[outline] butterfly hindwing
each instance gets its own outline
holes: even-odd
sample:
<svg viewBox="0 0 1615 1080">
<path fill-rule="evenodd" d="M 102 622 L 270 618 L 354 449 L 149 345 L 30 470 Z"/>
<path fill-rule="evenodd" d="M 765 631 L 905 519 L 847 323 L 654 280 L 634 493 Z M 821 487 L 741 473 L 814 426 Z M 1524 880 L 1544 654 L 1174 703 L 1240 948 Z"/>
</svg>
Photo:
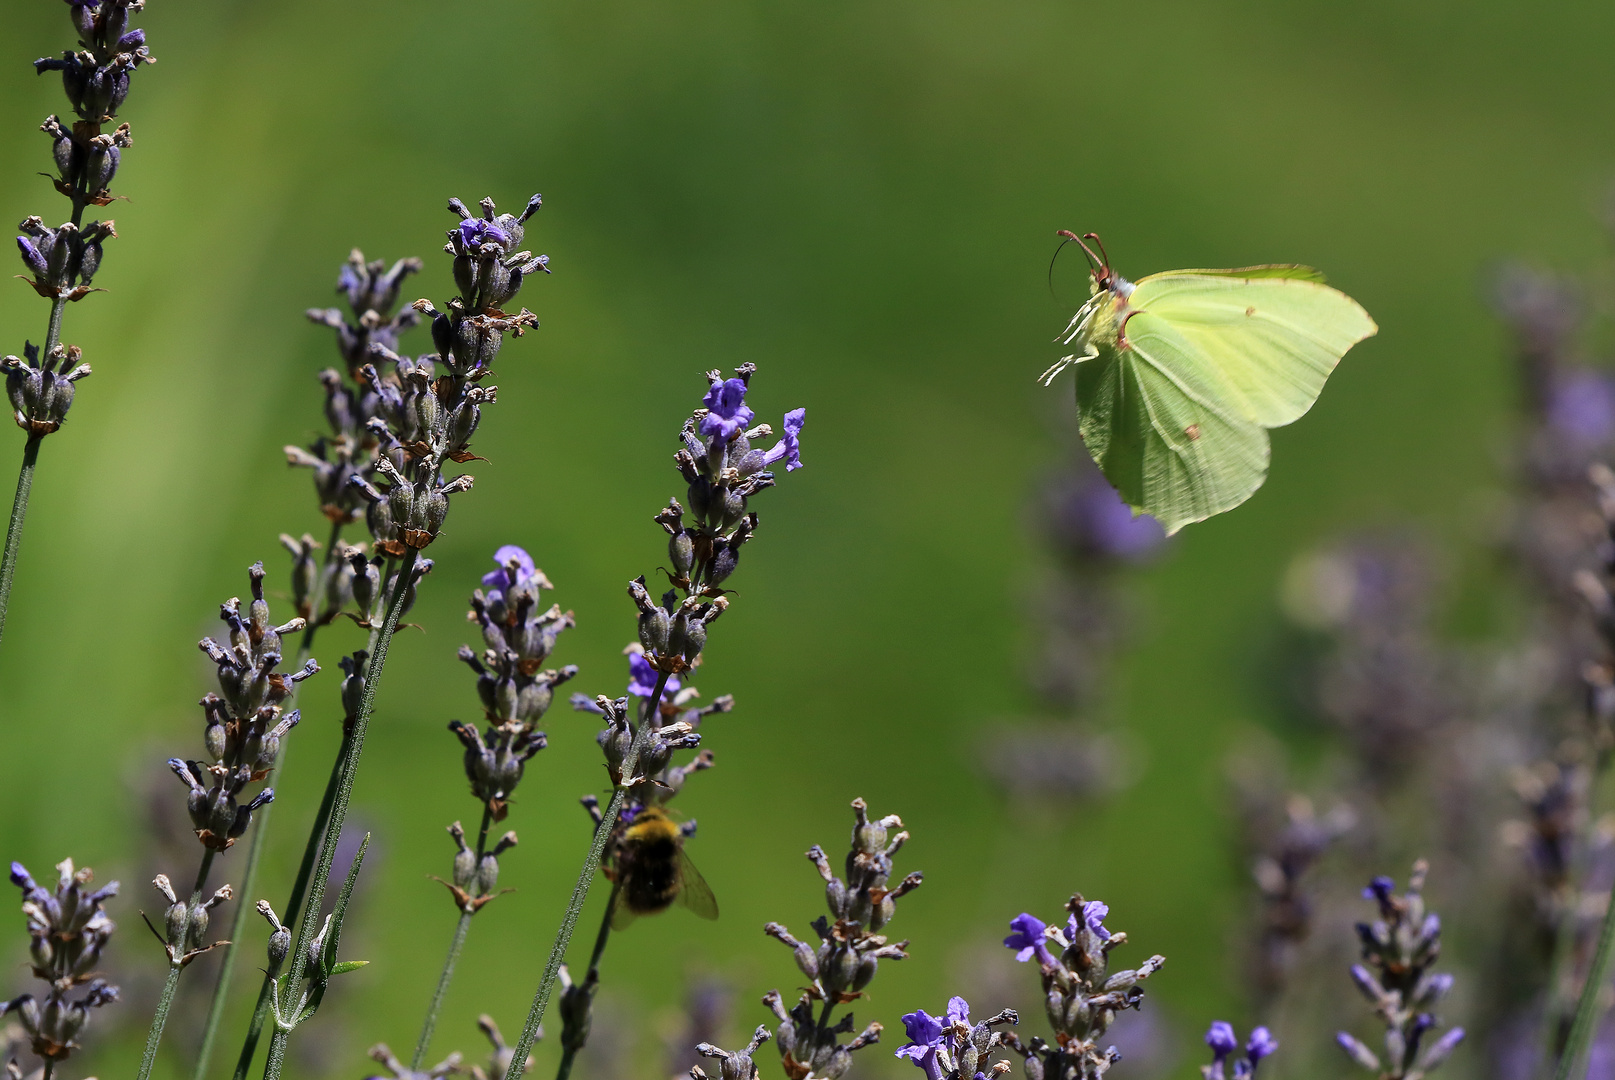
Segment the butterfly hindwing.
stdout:
<svg viewBox="0 0 1615 1080">
<path fill-rule="evenodd" d="M 1169 533 L 1239 504 L 1261 485 L 1268 464 L 1268 440 L 1264 430 L 1228 404 L 1238 395 L 1217 370 L 1192 362 L 1192 349 L 1167 323 L 1137 316 L 1128 325 L 1129 348 L 1123 351 L 1102 343 L 1097 357 L 1076 368 L 1081 435 L 1103 472 L 1130 505 L 1153 514 Z"/>
</svg>

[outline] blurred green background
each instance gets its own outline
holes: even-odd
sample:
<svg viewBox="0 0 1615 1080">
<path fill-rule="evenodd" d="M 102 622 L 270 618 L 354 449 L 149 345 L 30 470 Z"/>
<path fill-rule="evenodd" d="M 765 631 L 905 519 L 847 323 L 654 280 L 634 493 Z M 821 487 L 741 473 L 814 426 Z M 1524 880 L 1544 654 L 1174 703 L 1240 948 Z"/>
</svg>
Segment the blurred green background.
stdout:
<svg viewBox="0 0 1615 1080">
<path fill-rule="evenodd" d="M 191 866 L 151 864 L 151 794 L 182 804 L 164 758 L 197 753 L 207 664 L 193 646 L 257 558 L 285 583 L 278 532 L 323 531 L 305 472 L 286 470 L 278 449 L 320 426 L 316 370 L 336 362 L 330 332 L 304 323 L 354 244 L 372 257 L 425 256 L 409 295 L 448 296 L 445 197 L 546 198 L 527 244 L 552 256 L 555 274 L 522 293 L 544 325 L 500 356 L 500 399 L 478 436 L 477 490 L 456 500 L 422 599 L 390 665 L 354 811 L 378 845 L 350 955 L 373 959 L 308 1035 L 304 1072 L 359 1077 L 371 1041 L 411 1046 L 454 916 L 432 874 L 448 869 L 447 822 L 473 813 L 446 720 L 475 713 L 471 675 L 455 660 L 466 597 L 502 542 L 531 549 L 580 620 L 555 657 L 584 667 L 577 689 L 618 692 L 633 621 L 624 581 L 666 561 L 653 510 L 680 487 L 668 459 L 706 368 L 758 361 L 753 403 L 763 419 L 806 405 L 805 467 L 756 503 L 764 519 L 698 683 L 741 704 L 707 729 L 720 768 L 693 781 L 680 806 L 702 824 L 691 850 L 724 906 L 715 925 L 675 911 L 613 941 L 605 975 L 627 1074 L 660 1076 L 660 1032 L 693 974 L 722 973 L 737 993 L 736 1030 L 766 1018 L 756 996 L 800 982 L 787 952 L 758 932 L 772 918 L 805 932 L 821 901 L 805 847 L 843 848 L 853 795 L 903 817 L 915 836 L 898 865 L 927 873 L 893 929 L 913 939 L 911 961 L 886 966 L 858 1017 L 886 1022 L 889 1044 L 861 1056 L 860 1072 L 891 1075 L 899 1014 L 1003 975 L 1005 921 L 1023 909 L 1051 915 L 1073 888 L 1107 900 L 1137 959 L 1159 950 L 1170 964 L 1149 986 L 1165 1039 L 1187 1047 L 1213 1015 L 1244 1025 L 1228 941 L 1245 892 L 1225 806 L 1224 753 L 1270 706 L 1251 654 L 1276 620 L 1276 585 L 1291 555 L 1339 528 L 1411 516 L 1437 537 L 1461 541 L 1484 527 L 1514 400 L 1510 371 L 1476 290 L 1484 260 L 1516 251 L 1576 267 L 1601 253 L 1595 210 L 1612 171 L 1608 6 L 1243 0 L 747 3 L 731 0 L 480 3 L 157 0 L 142 20 L 160 63 L 136 76 L 117 222 L 96 295 L 69 310 L 65 334 L 95 366 L 65 430 L 45 444 L 0 666 L 0 836 L 38 874 L 65 854 L 122 876 L 120 969 L 160 963 L 135 911 L 159 909 L 148 875 Z M 1306 421 L 1276 434 L 1272 477 L 1246 508 L 1187 530 L 1168 559 L 1137 575 L 1145 614 L 1109 708 L 1140 749 L 1141 777 L 1107 807 L 1073 812 L 1004 801 L 978 769 L 981 734 L 992 720 L 1025 710 L 1026 600 L 1037 556 L 1024 509 L 1032 475 L 1059 453 L 1050 422 L 1069 402 L 1033 382 L 1083 287 L 1074 259 L 1045 285 L 1054 229 L 1099 230 L 1122 273 L 1279 260 L 1315 263 L 1374 313 L 1382 333 L 1351 353 Z M 552 747 L 528 768 L 501 883 L 517 888 L 478 918 L 434 1048 L 481 1056 L 477 1012 L 517 1029 L 588 836 L 575 798 L 601 784 L 593 724 L 559 707 L 548 719 Z M 9 3 L 0 74 L 0 208 L 60 218 L 38 121 L 65 108 L 56 78 L 35 78 L 27 62 L 72 44 L 61 2 Z M 336 734 L 336 656 L 363 643 L 358 629 L 326 631 L 276 809 L 266 894 L 281 901 Z M 68 1075 L 130 1073 L 146 1015 L 124 1005 Z M 46 306 L 21 282 L 0 291 L 7 352 L 43 334 Z M 7 995 L 25 982 L 16 920 Z M 184 1033 L 167 1043 L 162 1069 L 181 1075 Z M 243 967 L 257 964 L 265 930 L 255 919 Z"/>
</svg>

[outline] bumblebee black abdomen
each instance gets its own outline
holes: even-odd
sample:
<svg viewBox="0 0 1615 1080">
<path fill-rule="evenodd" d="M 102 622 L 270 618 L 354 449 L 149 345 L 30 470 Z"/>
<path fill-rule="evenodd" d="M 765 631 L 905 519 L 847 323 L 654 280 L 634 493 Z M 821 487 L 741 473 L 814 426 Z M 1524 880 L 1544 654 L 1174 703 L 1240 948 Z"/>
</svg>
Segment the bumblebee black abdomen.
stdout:
<svg viewBox="0 0 1615 1080">
<path fill-rule="evenodd" d="M 641 840 L 632 840 L 624 847 L 622 887 L 624 900 L 630 909 L 638 914 L 648 914 L 662 911 L 672 904 L 677 896 L 679 887 L 678 844 L 672 836 L 657 836 Z"/>
</svg>

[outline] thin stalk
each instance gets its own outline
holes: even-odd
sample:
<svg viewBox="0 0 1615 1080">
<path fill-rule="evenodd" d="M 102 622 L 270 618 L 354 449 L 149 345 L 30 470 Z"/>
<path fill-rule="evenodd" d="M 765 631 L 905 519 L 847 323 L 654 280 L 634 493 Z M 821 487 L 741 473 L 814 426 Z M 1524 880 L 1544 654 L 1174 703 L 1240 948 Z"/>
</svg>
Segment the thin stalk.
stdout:
<svg viewBox="0 0 1615 1080">
<path fill-rule="evenodd" d="M 399 621 L 419 552 L 412 548 L 402 561 L 384 619 L 369 659 L 361 702 L 342 759 L 338 784 L 308 895 L 307 916 L 301 920 L 283 1000 L 293 1009 L 301 997 L 309 948 L 315 933 L 315 915 L 321 908 L 337 844 L 350 800 L 364 741 L 390 645 Z M 284 1064 L 289 1031 L 277 1024 L 271 1039 L 264 1077 L 268 1080 L 278 1080 Z"/>
<path fill-rule="evenodd" d="M 247 914 L 254 908 L 250 902 L 255 890 L 257 873 L 267 834 L 272 802 L 261 807 L 255 814 L 255 829 L 249 847 L 238 898 L 229 933 L 229 943 L 222 948 L 224 952 L 204 1027 L 203 1038 L 192 1074 L 193 1080 L 203 1080 L 207 1074 L 233 976 L 237 944 L 244 939 Z M 293 670 L 300 669 L 310 656 L 315 634 L 319 627 L 319 609 L 314 607 L 303 635 Z M 339 541 L 343 522 L 335 521 L 332 526 L 323 569 L 328 569 Z M 274 788 L 284 767 L 287 744 L 283 740 L 280 753 L 266 782 L 267 786 Z M 294 684 L 286 707 L 294 707 L 301 684 Z M 293 920 L 296 912 L 288 912 L 284 917 Z M 328 800 L 322 803 L 322 809 L 328 809 Z M 302 889 L 297 889 L 296 894 L 300 901 Z"/>
<path fill-rule="evenodd" d="M 1566 1080 L 1584 1074 L 1588 1052 L 1604 1007 L 1602 997 L 1615 944 L 1615 896 L 1612 896 L 1603 918 L 1597 943 L 1578 1002 L 1570 1032 L 1554 1074 L 1555 1080 Z"/>
<path fill-rule="evenodd" d="M 0 556 L 0 636 L 2 638 L 24 522 L 27 511 L 39 449 L 43 436 L 38 434 L 30 434 L 26 441 L 2 556 Z"/>
<path fill-rule="evenodd" d="M 42 1080 L 52 1080 L 55 1066 L 55 1059 L 51 1058 L 47 1058 L 43 1067 Z"/>
<path fill-rule="evenodd" d="M 3 552 L 0 556 L 0 638 L 3 634 L 24 522 L 30 498 L 36 463 L 43 434 L 30 433 L 26 441 Z M 53 299 L 45 343 L 41 357 L 48 361 L 51 352 L 59 342 L 62 318 L 67 299 Z M 75 211 L 82 212 L 76 203 Z M 78 212 L 73 220 L 77 223 Z"/>
<path fill-rule="evenodd" d="M 324 835 L 339 784 L 344 762 L 350 749 L 352 732 L 345 729 L 339 753 L 334 760 L 319 810 L 310 831 L 283 921 L 287 925 L 294 924 L 302 908 L 302 902 Z M 246 1080 L 272 1004 L 271 992 L 275 981 L 266 972 L 233 1075 L 231 1080 Z M 379 626 L 372 629 L 366 652 L 373 654 Z M 389 559 L 385 580 L 391 575 L 395 563 Z"/>
<path fill-rule="evenodd" d="M 621 890 L 620 877 L 613 885 L 611 893 L 608 899 L 591 957 L 589 967 L 584 979 L 584 986 L 589 987 L 598 983 L 600 963 L 612 929 L 611 924 L 617 900 Z M 555 1080 L 568 1080 L 576 1054 L 582 1045 L 563 1044 L 563 1049 Z"/>
<path fill-rule="evenodd" d="M 410 1067 L 412 1071 L 418 1071 L 428 1051 L 440 1011 L 466 938 L 475 908 L 462 911 L 415 1048 Z M 485 803 L 476 849 L 478 867 L 486 848 L 486 843 L 492 816 L 491 807 Z"/>
<path fill-rule="evenodd" d="M 650 731 L 651 718 L 655 715 L 670 675 L 662 671 L 648 701 L 621 769 L 621 776 L 596 830 L 548 958 L 520 1037 L 504 1080 L 520 1080 L 551 996 L 555 980 L 603 856 L 604 850 L 615 828 L 630 782 L 634 780 L 640 757 Z"/>
<path fill-rule="evenodd" d="M 168 974 L 148 1036 L 136 1080 L 147 1080 L 151 1073 L 179 979 L 186 963 L 185 956 L 186 940 L 170 944 L 170 965 Z M 201 902 L 207 878 L 216 854 L 213 848 L 205 848 L 192 893 L 187 903 L 187 925 L 191 920 Z"/>
</svg>

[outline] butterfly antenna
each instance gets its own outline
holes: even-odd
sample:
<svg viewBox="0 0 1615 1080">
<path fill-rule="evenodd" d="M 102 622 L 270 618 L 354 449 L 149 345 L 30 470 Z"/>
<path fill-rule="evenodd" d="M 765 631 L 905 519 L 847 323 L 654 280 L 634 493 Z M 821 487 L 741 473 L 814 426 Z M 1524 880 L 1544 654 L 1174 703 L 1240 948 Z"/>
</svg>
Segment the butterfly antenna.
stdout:
<svg viewBox="0 0 1615 1080">
<path fill-rule="evenodd" d="M 1110 268 L 1110 263 L 1102 241 L 1097 233 L 1090 232 L 1084 235 L 1083 240 L 1092 240 L 1098 246 L 1103 259 L 1103 267 L 1108 272 Z"/>
<path fill-rule="evenodd" d="M 1056 234 L 1065 238 L 1057 248 L 1051 259 L 1048 269 L 1048 285 L 1051 296 L 1058 302 L 1058 297 L 1053 288 L 1052 279 L 1053 270 L 1060 253 L 1066 245 L 1077 238 L 1068 231 L 1062 230 Z"/>
</svg>

